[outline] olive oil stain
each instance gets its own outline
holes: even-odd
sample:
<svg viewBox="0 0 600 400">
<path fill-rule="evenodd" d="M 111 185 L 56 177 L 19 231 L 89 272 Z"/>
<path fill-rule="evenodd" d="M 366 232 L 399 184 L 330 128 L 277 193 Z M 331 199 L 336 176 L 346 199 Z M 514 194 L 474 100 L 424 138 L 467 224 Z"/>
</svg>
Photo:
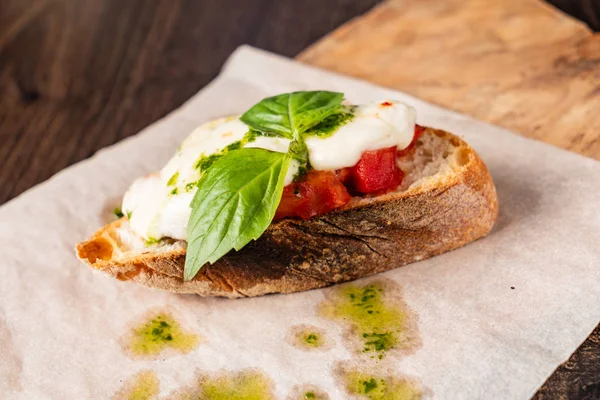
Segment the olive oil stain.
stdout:
<svg viewBox="0 0 600 400">
<path fill-rule="evenodd" d="M 330 398 L 328 394 L 317 386 L 310 384 L 306 384 L 302 385 L 298 385 L 293 388 L 287 398 L 287 400 L 329 400 Z"/>
<path fill-rule="evenodd" d="M 319 350 L 324 351 L 330 349 L 332 346 L 324 330 L 315 326 L 309 325 L 295 325 L 290 328 L 290 332 L 288 335 L 288 342 L 295 347 L 306 351 Z"/>
<path fill-rule="evenodd" d="M 154 372 L 149 370 L 143 370 L 125 382 L 122 388 L 113 398 L 115 400 L 152 400 L 157 398 L 160 388 L 160 383 L 158 378 Z"/>
<path fill-rule="evenodd" d="M 361 284 L 357 283 L 344 284 L 331 289 L 326 294 L 326 299 L 319 307 L 319 314 L 324 317 L 342 323 L 346 328 L 346 339 L 358 353 L 366 354 L 373 358 L 381 360 L 391 351 L 410 352 L 421 343 L 416 324 L 416 315 L 407 306 L 401 296 L 401 290 L 394 282 L 382 279 Z"/>
<path fill-rule="evenodd" d="M 206 374 L 200 373 L 198 377 L 197 382 L 192 388 L 181 391 L 175 398 L 182 400 L 186 399 L 219 400 L 276 400 L 273 391 L 274 385 L 271 379 L 265 374 L 259 370 L 255 369 L 245 369 L 237 372 L 225 371 L 214 374 Z"/>
<path fill-rule="evenodd" d="M 196 348 L 200 341 L 200 337 L 193 333 L 185 331 L 179 322 L 168 312 L 157 312 L 151 314 L 138 325 L 132 328 L 130 333 L 125 340 L 125 348 L 130 356 L 141 358 L 156 358 L 160 355 L 164 357 L 169 354 L 185 354 L 190 352 Z"/>
<path fill-rule="evenodd" d="M 370 400 L 419 400 L 424 398 L 425 392 L 416 381 L 408 378 L 385 375 L 380 375 L 355 369 L 342 370 L 338 371 L 345 390 L 356 398 Z"/>
</svg>

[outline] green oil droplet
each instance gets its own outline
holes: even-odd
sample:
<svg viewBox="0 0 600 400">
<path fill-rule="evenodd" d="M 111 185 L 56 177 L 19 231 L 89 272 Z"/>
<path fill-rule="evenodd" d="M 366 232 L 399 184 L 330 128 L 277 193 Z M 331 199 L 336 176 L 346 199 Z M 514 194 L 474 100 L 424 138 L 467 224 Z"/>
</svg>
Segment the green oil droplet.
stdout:
<svg viewBox="0 0 600 400">
<path fill-rule="evenodd" d="M 273 384 L 267 376 L 260 372 L 252 370 L 245 370 L 234 374 L 224 373 L 215 377 L 201 379 L 199 390 L 199 398 L 205 400 L 270 400 L 275 398 L 272 393 Z"/>
<path fill-rule="evenodd" d="M 304 350 L 324 349 L 328 349 L 325 331 L 315 326 L 307 325 L 298 325 L 292 327 L 289 342 L 294 346 Z"/>
<path fill-rule="evenodd" d="M 146 370 L 148 371 L 142 371 L 133 377 L 130 381 L 126 382 L 124 386 L 114 397 L 114 399 L 121 400 L 149 400 L 156 399 L 159 392 L 160 383 L 156 375 L 153 371 Z"/>
<path fill-rule="evenodd" d="M 149 320 L 133 330 L 129 345 L 129 348 L 133 354 L 141 356 L 154 356 L 159 354 L 164 350 L 169 349 L 173 349 L 185 354 L 196 348 L 199 342 L 199 336 L 194 334 L 184 332 L 179 323 L 169 314 L 161 313 L 154 316 Z"/>
<path fill-rule="evenodd" d="M 298 385 L 291 389 L 291 393 L 288 395 L 287 400 L 329 400 L 330 398 L 328 394 L 318 387 L 314 385 L 310 384 L 304 384 L 302 385 Z"/>
<path fill-rule="evenodd" d="M 390 377 L 382 377 L 358 371 L 350 371 L 344 373 L 344 380 L 345 386 L 348 392 L 363 399 L 374 400 L 419 400 L 423 396 L 422 392 L 417 384 L 409 380 Z"/>
<path fill-rule="evenodd" d="M 321 306 L 321 314 L 328 318 L 340 321 L 348 325 L 353 335 L 360 340 L 362 352 L 375 354 L 377 358 L 381 359 L 386 351 L 395 348 L 407 348 L 412 344 L 411 331 L 409 321 L 409 314 L 402 302 L 397 302 L 386 300 L 384 291 L 385 285 L 380 282 L 376 282 L 362 286 L 355 284 L 347 284 L 334 289 L 328 299 Z"/>
<path fill-rule="evenodd" d="M 319 342 L 319 338 L 318 335 L 311 333 L 307 335 L 306 334 L 305 339 L 306 343 L 309 344 L 313 345 Z"/>
<path fill-rule="evenodd" d="M 309 347 L 310 348 L 316 348 L 321 347 L 324 343 L 323 339 L 321 334 L 314 332 L 312 332 L 308 331 L 310 332 L 304 332 L 300 334 L 299 341 L 303 341 L 305 346 Z"/>
</svg>

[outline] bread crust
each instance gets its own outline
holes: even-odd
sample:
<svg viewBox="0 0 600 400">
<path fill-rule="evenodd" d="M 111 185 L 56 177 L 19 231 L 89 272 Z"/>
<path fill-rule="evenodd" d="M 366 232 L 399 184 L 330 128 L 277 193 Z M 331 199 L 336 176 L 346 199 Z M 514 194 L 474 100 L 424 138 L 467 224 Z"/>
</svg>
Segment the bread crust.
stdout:
<svg viewBox="0 0 600 400">
<path fill-rule="evenodd" d="M 395 192 L 376 197 L 354 198 L 342 209 L 309 220 L 286 219 L 273 222 L 259 239 L 250 243 L 238 252 L 232 251 L 214 264 L 204 266 L 192 281 L 184 282 L 185 249 L 157 253 L 150 252 L 128 257 L 119 256 L 123 253 L 117 230 L 127 219 L 121 219 L 105 226 L 88 240 L 77 245 L 76 250 L 79 258 L 94 268 L 122 280 L 132 280 L 142 285 L 178 293 L 193 293 L 203 296 L 245 297 L 276 293 L 289 293 L 323 287 L 360 278 L 395 268 L 461 247 L 488 234 L 496 220 L 498 209 L 496 190 L 486 166 L 472 148 L 459 138 L 444 131 L 427 128 L 424 134 L 434 134 L 452 142 L 457 149 L 457 157 L 459 164 L 452 173 L 402 192 Z"/>
</svg>

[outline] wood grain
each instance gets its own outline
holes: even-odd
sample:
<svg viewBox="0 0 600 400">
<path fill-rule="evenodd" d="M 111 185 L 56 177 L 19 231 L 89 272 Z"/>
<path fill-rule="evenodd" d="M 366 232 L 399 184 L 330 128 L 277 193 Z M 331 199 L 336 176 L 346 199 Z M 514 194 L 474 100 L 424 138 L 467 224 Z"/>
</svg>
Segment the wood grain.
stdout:
<svg viewBox="0 0 600 400">
<path fill-rule="evenodd" d="M 319 0 L 257 0 L 245 2 L 234 0 L 0 0 L 0 205 L 64 168 L 91 155 L 98 150 L 135 133 L 179 106 L 216 76 L 223 62 L 237 46 L 247 43 L 286 55 L 292 56 L 350 18 L 370 9 L 379 0 L 338 0 L 325 3 Z"/>
<path fill-rule="evenodd" d="M 384 3 L 362 18 L 342 27 L 301 54 L 299 59 L 311 64 L 401 90 L 431 102 L 505 127 L 533 138 L 600 159 L 600 35 L 595 35 L 583 24 L 537 0 L 505 0 L 501 2 L 482 0 L 424 0 L 412 2 L 397 0 Z"/>
<path fill-rule="evenodd" d="M 591 29 L 597 32 L 600 31 L 600 1 L 596 0 L 553 0 L 549 2 L 569 15 L 570 15 L 587 23 Z"/>
<path fill-rule="evenodd" d="M 600 399 L 600 324 L 590 336 L 567 361 L 557 368 L 557 369 L 535 395 L 531 400 L 552 400 L 556 399 L 575 400 L 596 400 Z"/>
<path fill-rule="evenodd" d="M 541 2 L 533 0 L 506 0 L 499 2 L 480 0 L 427 0 L 413 1 L 391 0 L 377 7 L 366 15 L 343 26 L 300 54 L 299 60 L 327 69 L 354 76 L 400 90 L 445 107 L 503 126 L 520 133 L 600 160 L 600 35 L 594 34 L 584 25 Z M 534 396 L 533 400 L 566 399 L 591 400 L 600 398 L 600 324 L 568 361 L 561 365 Z M 581 2 L 558 1 L 563 7 L 586 4 Z M 588 21 L 597 21 L 597 14 L 589 12 Z"/>
</svg>

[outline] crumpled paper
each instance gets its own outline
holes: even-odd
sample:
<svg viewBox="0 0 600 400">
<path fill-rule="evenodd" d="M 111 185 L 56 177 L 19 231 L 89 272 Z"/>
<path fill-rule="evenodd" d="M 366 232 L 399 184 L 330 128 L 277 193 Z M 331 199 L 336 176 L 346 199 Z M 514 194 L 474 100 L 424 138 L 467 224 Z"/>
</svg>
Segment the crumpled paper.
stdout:
<svg viewBox="0 0 600 400">
<path fill-rule="evenodd" d="M 446 399 L 528 399 L 560 363 L 564 362 L 600 321 L 600 163 L 511 133 L 507 131 L 440 108 L 401 93 L 323 71 L 249 47 L 241 47 L 231 56 L 219 77 L 173 113 L 133 136 L 62 172 L 0 208 L 0 397 L 7 399 L 100 399 L 126 393 L 138 373 L 152 374 L 163 398 L 171 398 L 218 375 L 216 390 L 225 386 L 226 372 L 252 371 L 265 377 L 259 386 L 284 400 L 295 390 L 302 395 L 305 385 L 312 385 L 333 399 L 351 398 L 341 370 L 356 368 L 368 376 L 387 376 L 377 390 L 392 391 L 399 378 L 412 382 L 423 397 Z M 477 150 L 490 169 L 498 191 L 501 213 L 490 236 L 455 251 L 359 281 L 359 287 L 376 281 L 392 285 L 391 296 L 400 297 L 413 322 L 414 346 L 385 354 L 381 359 L 356 351 L 348 323 L 321 313 L 323 303 L 337 292 L 335 288 L 295 294 L 236 300 L 177 295 L 118 281 L 95 272 L 75 259 L 73 246 L 107 222 L 107 216 L 135 177 L 160 169 L 195 126 L 210 119 L 240 113 L 265 96 L 307 88 L 343 91 L 349 101 L 357 103 L 381 99 L 396 99 L 417 107 L 419 124 L 445 129 L 462 136 Z M 199 345 L 189 352 L 167 351 L 153 358 L 138 358 L 127 352 L 123 341 L 147 314 L 167 310 L 186 331 L 199 335 Z M 324 349 L 304 350 L 290 344 L 290 333 L 295 325 L 311 325 L 326 333 L 328 344 Z M 213 400 L 215 392 L 204 391 L 203 397 Z"/>
</svg>

